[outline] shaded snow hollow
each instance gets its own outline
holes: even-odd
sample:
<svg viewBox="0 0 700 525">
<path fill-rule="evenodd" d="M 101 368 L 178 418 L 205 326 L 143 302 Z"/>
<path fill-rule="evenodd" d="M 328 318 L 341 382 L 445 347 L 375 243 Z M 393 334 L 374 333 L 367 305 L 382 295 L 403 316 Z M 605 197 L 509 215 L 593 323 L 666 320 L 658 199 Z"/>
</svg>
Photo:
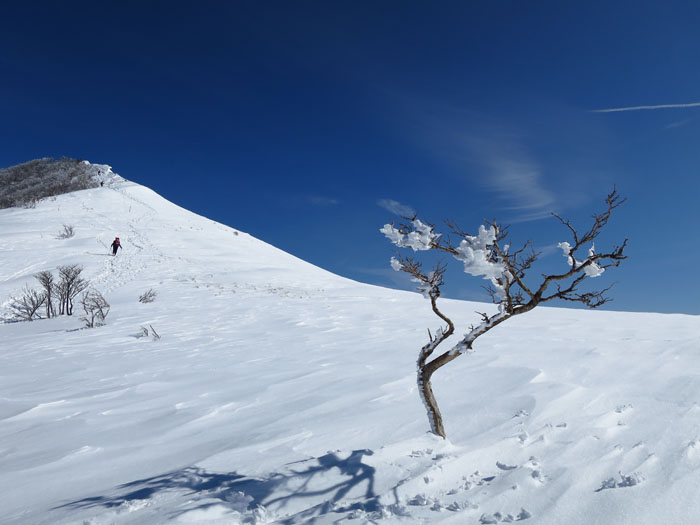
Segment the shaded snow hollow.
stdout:
<svg viewBox="0 0 700 525">
<path fill-rule="evenodd" d="M 106 173 L 106 186 L 41 201 L 36 208 L 0 210 L 0 303 L 32 281 L 34 273 L 70 263 L 83 264 L 86 276 L 113 306 L 104 327 L 80 330 L 79 319 L 66 318 L 0 325 L 0 522 L 5 524 L 314 523 L 497 523 L 515 521 L 537 524 L 649 523 L 696 523 L 700 512 L 700 319 L 694 316 L 595 312 L 544 307 L 503 324 L 477 341 L 474 354 L 462 357 L 437 373 L 433 381 L 451 441 L 442 441 L 426 433 L 428 423 L 415 386 L 414 368 L 419 348 L 438 325 L 421 295 L 368 286 L 337 277 L 247 235 L 177 207 L 146 188 Z M 458 333 L 466 330 L 488 306 L 445 300 L 442 308 L 460 322 Z M 116 235 L 125 247 L 114 259 L 106 249 Z M 142 304 L 137 298 L 152 287 L 158 294 L 154 303 Z M 63 224 L 73 225 L 75 237 L 57 239 Z M 150 325 L 160 333 L 160 340 L 139 336 Z"/>
</svg>

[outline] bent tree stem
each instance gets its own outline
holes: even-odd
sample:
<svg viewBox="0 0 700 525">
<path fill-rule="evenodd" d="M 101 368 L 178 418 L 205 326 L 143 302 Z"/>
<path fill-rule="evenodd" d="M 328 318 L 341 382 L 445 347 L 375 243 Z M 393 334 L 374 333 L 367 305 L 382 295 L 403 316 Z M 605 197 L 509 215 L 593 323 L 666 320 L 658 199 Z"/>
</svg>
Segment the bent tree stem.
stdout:
<svg viewBox="0 0 700 525">
<path fill-rule="evenodd" d="M 433 286 L 430 295 L 431 307 L 434 313 L 445 322 L 447 323 L 447 327 L 438 331 L 435 337 L 430 336 L 430 341 L 421 350 L 417 363 L 417 380 L 419 391 L 427 413 L 431 429 L 433 433 L 445 439 L 446 435 L 442 417 L 435 397 L 432 389 L 431 380 L 432 375 L 437 369 L 434 362 L 428 362 L 428 359 L 439 345 L 453 334 L 455 329 L 454 324 L 451 319 L 441 312 L 437 306 L 437 300 L 440 295 L 439 287 Z"/>
<path fill-rule="evenodd" d="M 424 367 L 419 367 L 418 372 L 418 384 L 426 409 L 432 432 L 437 435 L 445 439 L 446 435 L 442 417 L 435 397 L 432 389 L 431 380 L 432 373 L 427 371 Z"/>
</svg>

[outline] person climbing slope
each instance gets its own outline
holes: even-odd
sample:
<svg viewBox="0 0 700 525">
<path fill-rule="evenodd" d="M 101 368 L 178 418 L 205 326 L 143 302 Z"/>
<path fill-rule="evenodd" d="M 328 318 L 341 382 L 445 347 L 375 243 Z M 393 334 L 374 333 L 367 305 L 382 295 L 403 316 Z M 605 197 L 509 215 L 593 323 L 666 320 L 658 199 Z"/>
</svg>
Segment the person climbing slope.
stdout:
<svg viewBox="0 0 700 525">
<path fill-rule="evenodd" d="M 116 237 L 112 244 L 111 243 L 112 252 L 112 256 L 116 256 L 117 251 L 120 247 L 121 248 L 123 249 L 120 243 L 119 237 Z"/>
</svg>

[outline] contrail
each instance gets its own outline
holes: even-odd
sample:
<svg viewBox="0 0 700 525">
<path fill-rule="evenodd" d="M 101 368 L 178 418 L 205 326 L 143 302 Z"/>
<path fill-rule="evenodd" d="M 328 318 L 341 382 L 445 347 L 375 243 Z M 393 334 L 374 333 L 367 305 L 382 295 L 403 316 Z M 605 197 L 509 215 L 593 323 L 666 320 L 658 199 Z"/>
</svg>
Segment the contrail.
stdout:
<svg viewBox="0 0 700 525">
<path fill-rule="evenodd" d="M 650 110 L 660 109 L 677 108 L 683 108 L 696 107 L 700 106 L 700 102 L 694 102 L 696 103 L 678 104 L 652 105 L 615 108 L 591 110 L 591 112 L 600 113 L 622 112 L 625 111 Z"/>
</svg>

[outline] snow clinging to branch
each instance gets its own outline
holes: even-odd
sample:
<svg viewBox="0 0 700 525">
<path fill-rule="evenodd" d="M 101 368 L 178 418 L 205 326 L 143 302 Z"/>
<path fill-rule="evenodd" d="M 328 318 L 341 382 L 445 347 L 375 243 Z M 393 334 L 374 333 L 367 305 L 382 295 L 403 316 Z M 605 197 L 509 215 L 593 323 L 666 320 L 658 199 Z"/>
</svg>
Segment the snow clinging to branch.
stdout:
<svg viewBox="0 0 700 525">
<path fill-rule="evenodd" d="M 490 281 L 499 300 L 504 300 L 506 296 L 505 287 L 514 280 L 504 261 L 499 261 L 498 251 L 495 247 L 498 236 L 498 229 L 492 225 L 487 228 L 481 225 L 477 236 L 464 235 L 459 245 L 451 251 L 454 257 L 463 263 L 465 273 L 475 276 L 481 276 L 485 279 Z M 417 252 L 441 247 L 435 244 L 441 234 L 434 234 L 434 227 L 425 224 L 417 219 L 413 219 L 410 225 L 399 229 L 389 223 L 379 230 L 394 244 L 399 247 L 410 248 Z M 404 268 L 400 261 L 392 257 L 391 266 L 395 271 L 400 271 Z M 504 247 L 507 254 L 508 247 Z M 420 290 L 425 294 L 425 290 Z"/>
<path fill-rule="evenodd" d="M 496 254 L 492 248 L 496 240 L 499 231 L 493 226 L 487 227 L 480 225 L 478 236 L 465 236 L 455 251 L 459 253 L 454 257 L 464 263 L 464 272 L 474 276 L 481 276 L 490 281 L 496 290 L 499 299 L 503 299 L 505 295 L 504 284 L 512 279 L 504 264 L 496 260 Z"/>
<path fill-rule="evenodd" d="M 440 234 L 435 234 L 432 227 L 423 223 L 416 218 L 412 222 L 413 230 L 408 233 L 404 233 L 389 223 L 379 230 L 393 243 L 399 247 L 411 248 L 415 251 L 419 251 L 430 250 L 432 241 L 438 238 Z"/>
<path fill-rule="evenodd" d="M 464 263 L 464 272 L 474 276 L 484 276 L 485 279 L 496 279 L 502 276 L 505 270 L 504 264 L 496 261 L 493 251 L 490 247 L 494 244 L 497 234 L 496 230 L 492 225 L 488 230 L 481 224 L 478 236 L 466 236 L 455 250 L 460 254 L 454 256 Z"/>
<path fill-rule="evenodd" d="M 587 263 L 589 263 L 584 269 L 585 275 L 589 277 L 596 277 L 601 275 L 606 270 L 599 265 L 592 259 L 595 254 L 595 247 L 593 244 L 589 250 L 588 257 L 585 261 L 578 261 L 571 253 L 571 245 L 567 242 L 562 242 L 557 245 L 562 250 L 563 254 L 567 259 L 569 265 L 577 268 Z"/>
</svg>

